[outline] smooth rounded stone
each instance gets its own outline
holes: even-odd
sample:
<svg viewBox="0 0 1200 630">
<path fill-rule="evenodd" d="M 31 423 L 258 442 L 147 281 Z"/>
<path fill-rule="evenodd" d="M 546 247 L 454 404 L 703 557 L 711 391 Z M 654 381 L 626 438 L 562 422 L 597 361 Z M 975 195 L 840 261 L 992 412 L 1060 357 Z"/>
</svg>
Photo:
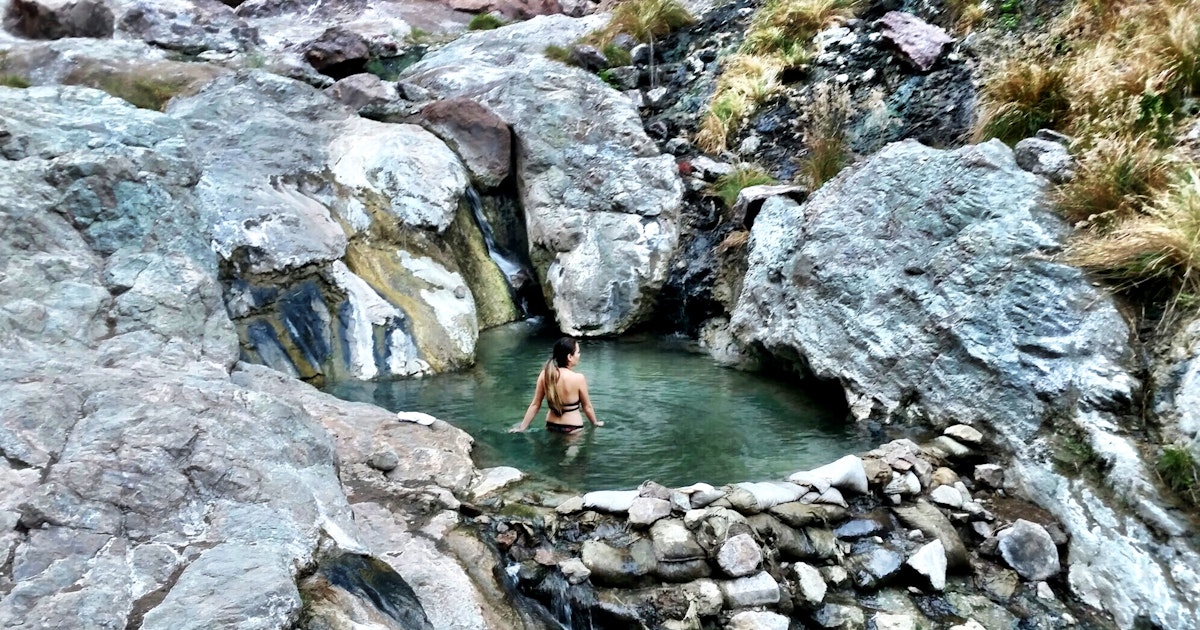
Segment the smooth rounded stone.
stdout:
<svg viewBox="0 0 1200 630">
<path fill-rule="evenodd" d="M 979 446 L 983 441 L 983 434 L 977 429 L 969 425 L 961 424 L 949 427 L 943 431 L 944 435 L 948 436 L 965 445 Z"/>
<path fill-rule="evenodd" d="M 507 124 L 489 108 L 465 97 L 456 97 L 434 102 L 422 108 L 416 119 L 417 123 L 444 141 L 459 157 L 468 170 L 473 181 L 484 188 L 494 188 L 506 179 L 511 171 L 512 145 L 512 132 Z"/>
<path fill-rule="evenodd" d="M 520 481 L 526 477 L 525 473 L 515 467 L 501 466 L 481 470 L 479 479 L 472 487 L 470 491 L 472 496 L 477 499 L 488 495 L 498 490 Z"/>
<path fill-rule="evenodd" d="M 934 503 L 948 507 L 952 509 L 960 509 L 963 504 L 963 496 L 955 487 L 942 485 L 935 488 L 931 491 L 929 497 Z"/>
<path fill-rule="evenodd" d="M 580 558 L 569 558 L 559 563 L 558 566 L 564 576 L 570 584 L 579 584 L 588 580 L 591 575 L 591 569 L 590 571 Z"/>
<path fill-rule="evenodd" d="M 928 447 L 940 456 L 947 459 L 960 459 L 970 457 L 973 453 L 972 449 L 949 437 L 944 435 L 936 438 L 929 443 Z"/>
<path fill-rule="evenodd" d="M 918 630 L 917 621 L 909 615 L 878 612 L 874 614 L 871 619 L 874 626 L 875 630 Z"/>
<path fill-rule="evenodd" d="M 834 531 L 836 537 L 849 540 L 870 536 L 880 535 L 893 529 L 893 521 L 885 511 L 878 510 L 859 517 L 853 518 L 840 524 Z"/>
<path fill-rule="evenodd" d="M 586 509 L 592 509 L 612 513 L 627 513 L 634 500 L 638 498 L 638 490 L 628 491 L 595 491 L 586 493 L 583 497 L 583 504 Z"/>
<path fill-rule="evenodd" d="M 770 605 L 778 603 L 780 598 L 780 588 L 775 579 L 768 573 L 764 571 L 755 575 L 721 582 L 719 583 L 724 599 L 725 607 L 734 609 L 753 606 Z"/>
<path fill-rule="evenodd" d="M 792 502 L 775 506 L 768 511 L 789 526 L 798 528 L 815 524 L 826 525 L 840 522 L 848 516 L 848 510 L 844 507 L 821 504 L 805 504 L 798 502 Z"/>
<path fill-rule="evenodd" d="M 884 547 L 876 547 L 866 552 L 852 556 L 845 561 L 844 566 L 848 569 L 857 587 L 865 589 L 875 589 L 896 575 L 899 571 L 904 558 L 897 552 Z"/>
<path fill-rule="evenodd" d="M 866 621 L 865 616 L 861 608 L 854 606 L 830 603 L 824 606 L 813 614 L 813 619 L 819 627 L 829 630 L 864 630 Z"/>
<path fill-rule="evenodd" d="M 581 549 L 581 558 L 583 563 L 591 572 L 591 580 L 599 585 L 610 586 L 628 586 L 636 583 L 637 579 L 656 571 L 653 543 L 646 539 L 640 539 L 626 548 L 617 548 L 600 541 L 592 540 L 585 541 Z"/>
<path fill-rule="evenodd" d="M 398 454 L 393 450 L 389 449 L 387 450 L 379 451 L 371 455 L 367 462 L 370 467 L 383 472 L 388 472 L 398 467 L 400 462 Z"/>
<path fill-rule="evenodd" d="M 801 484 L 812 484 L 822 480 L 837 489 L 862 494 L 868 493 L 868 485 L 866 472 L 862 459 L 855 455 L 848 455 L 833 462 L 809 471 L 797 472 L 787 478 L 790 482 Z"/>
<path fill-rule="evenodd" d="M 792 567 L 796 576 L 798 589 L 797 590 L 798 601 L 809 607 L 815 607 L 823 601 L 828 588 L 825 580 L 818 569 L 804 562 L 798 562 Z"/>
<path fill-rule="evenodd" d="M 5 28 L 14 34 L 31 39 L 55 39 L 75 37 L 102 38 L 112 37 L 114 30 L 114 13 L 102 0 L 9 0 L 7 15 L 2 16 Z"/>
<path fill-rule="evenodd" d="M 994 464 L 981 464 L 974 467 L 973 477 L 976 482 L 994 489 L 999 489 L 1003 487 L 1004 479 L 1004 472 L 1001 466 Z"/>
<path fill-rule="evenodd" d="M 890 495 L 905 495 L 910 496 L 919 494 L 922 488 L 918 476 L 911 471 L 908 471 L 902 474 L 897 472 L 893 474 L 893 478 L 884 489 L 884 493 Z"/>
<path fill-rule="evenodd" d="M 424 426 L 432 426 L 437 420 L 437 418 L 427 413 L 411 411 L 400 411 L 395 414 L 396 419 L 401 422 L 410 422 Z"/>
<path fill-rule="evenodd" d="M 999 550 L 1006 563 L 1020 574 L 1022 578 L 1031 581 L 1044 580 L 1057 574 L 1060 570 L 1058 551 L 1048 532 L 1040 525 L 1019 518 L 1010 528 L 999 533 Z"/>
<path fill-rule="evenodd" d="M 907 537 L 909 540 L 918 541 L 922 541 L 926 539 L 924 532 L 918 529 L 914 529 L 908 532 Z"/>
<path fill-rule="evenodd" d="M 650 535 L 654 545 L 656 558 L 661 561 L 683 561 L 701 559 L 706 557 L 705 551 L 698 543 L 690 530 L 678 519 L 663 519 L 653 524 L 650 529 Z"/>
<path fill-rule="evenodd" d="M 952 486 L 960 480 L 958 474 L 951 469 L 946 467 L 939 467 L 934 472 L 931 479 L 931 484 L 935 486 L 943 485 Z"/>
<path fill-rule="evenodd" d="M 725 573 L 733 577 L 742 577 L 755 573 L 762 561 L 762 550 L 752 536 L 748 534 L 740 534 L 730 537 L 720 548 L 716 558 L 719 566 Z"/>
<path fill-rule="evenodd" d="M 654 571 L 658 577 L 666 582 L 681 583 L 690 582 L 697 579 L 709 577 L 712 573 L 712 569 L 707 559 L 696 559 L 692 560 L 672 561 L 659 560 Z"/>
<path fill-rule="evenodd" d="M 1067 147 L 1061 143 L 1041 138 L 1034 137 L 1022 139 L 1014 147 L 1014 154 L 1017 164 L 1027 171 L 1044 176 L 1057 184 L 1061 184 L 1073 178 L 1075 174 L 1075 162 Z"/>
<path fill-rule="evenodd" d="M 929 586 L 937 591 L 945 590 L 946 582 L 947 561 L 944 547 L 940 540 L 935 540 L 923 546 L 906 561 L 906 565 L 912 568 L 917 573 L 925 578 Z"/>
<path fill-rule="evenodd" d="M 747 517 L 747 522 L 759 540 L 770 541 L 770 547 L 778 551 L 782 558 L 793 559 L 810 559 L 816 556 L 815 549 L 805 533 L 799 530 L 788 526 L 772 515 L 763 513 Z"/>
<path fill-rule="evenodd" d="M 628 520 L 631 525 L 642 527 L 648 526 L 670 515 L 672 507 L 670 502 L 661 499 L 644 497 L 638 497 L 632 501 L 628 510 Z"/>
<path fill-rule="evenodd" d="M 790 622 L 789 617 L 768 611 L 743 611 L 732 616 L 728 625 L 726 626 L 727 630 L 788 630 Z"/>
<path fill-rule="evenodd" d="M 564 515 L 577 513 L 585 509 L 584 499 L 580 496 L 575 496 L 567 499 L 554 508 L 556 513 Z"/>
</svg>

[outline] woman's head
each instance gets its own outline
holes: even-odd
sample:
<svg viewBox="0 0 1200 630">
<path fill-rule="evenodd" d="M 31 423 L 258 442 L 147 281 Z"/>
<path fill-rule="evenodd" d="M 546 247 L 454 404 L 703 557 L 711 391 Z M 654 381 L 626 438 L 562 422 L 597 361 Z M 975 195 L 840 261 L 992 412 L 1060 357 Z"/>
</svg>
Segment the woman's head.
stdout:
<svg viewBox="0 0 1200 630">
<path fill-rule="evenodd" d="M 576 340 L 570 337 L 562 337 L 553 345 L 552 355 L 554 363 L 559 367 L 570 367 L 570 358 L 578 353 L 578 344 Z"/>
</svg>

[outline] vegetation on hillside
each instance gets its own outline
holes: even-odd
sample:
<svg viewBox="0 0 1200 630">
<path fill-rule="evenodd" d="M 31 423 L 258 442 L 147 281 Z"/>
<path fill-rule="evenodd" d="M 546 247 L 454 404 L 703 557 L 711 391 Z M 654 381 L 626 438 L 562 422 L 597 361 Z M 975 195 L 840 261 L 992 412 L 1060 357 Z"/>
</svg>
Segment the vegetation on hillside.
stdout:
<svg viewBox="0 0 1200 630">
<path fill-rule="evenodd" d="M 474 16 L 468 24 L 467 29 L 472 31 L 481 30 L 492 30 L 505 25 L 505 21 L 494 15 L 486 13 L 482 13 Z"/>
<path fill-rule="evenodd" d="M 1041 46 L 995 66 L 987 75 L 983 91 L 983 108 L 976 134 L 981 138 L 997 137 L 1011 143 L 1047 126 L 1074 137 L 1073 152 L 1078 160 L 1077 177 L 1057 190 L 1058 204 L 1064 215 L 1084 230 L 1067 252 L 1069 259 L 1110 279 L 1121 289 L 1145 289 L 1169 308 L 1194 304 L 1200 296 L 1200 183 L 1197 178 L 1196 157 L 1181 139 L 1198 118 L 1200 89 L 1200 0 L 1080 0 L 1054 24 Z"/>
<path fill-rule="evenodd" d="M 619 35 L 627 35 L 636 41 L 653 45 L 678 29 L 695 23 L 696 19 L 678 0 L 628 0 L 614 7 L 609 23 L 603 27 L 579 39 L 575 44 L 590 45 L 602 50 L 611 67 L 627 65 L 632 61 L 628 51 L 613 43 Z M 553 45 L 547 47 L 546 54 L 549 58 L 564 62 L 570 62 L 570 49 Z"/>
<path fill-rule="evenodd" d="M 702 120 L 696 143 L 705 151 L 716 153 L 725 150 L 728 139 L 756 109 L 758 105 L 777 90 L 783 72 L 807 63 L 811 56 L 810 43 L 815 34 L 831 24 L 854 15 L 860 5 L 859 0 L 769 0 L 754 15 L 739 52 L 725 60 L 716 89 Z"/>
<path fill-rule="evenodd" d="M 738 164 L 730 173 L 718 177 L 709 190 L 708 194 L 720 198 L 727 208 L 732 208 L 736 201 L 742 189 L 751 186 L 777 183 L 766 171 L 757 165 L 747 164 Z"/>
</svg>

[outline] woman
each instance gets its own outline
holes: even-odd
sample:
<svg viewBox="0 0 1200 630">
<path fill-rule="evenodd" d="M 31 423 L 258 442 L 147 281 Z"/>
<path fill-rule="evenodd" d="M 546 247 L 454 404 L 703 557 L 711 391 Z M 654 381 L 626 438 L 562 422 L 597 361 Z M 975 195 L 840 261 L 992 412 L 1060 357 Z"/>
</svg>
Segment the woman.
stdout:
<svg viewBox="0 0 1200 630">
<path fill-rule="evenodd" d="M 570 435 L 583 430 L 582 414 L 586 414 L 591 423 L 597 427 L 604 426 L 603 422 L 597 421 L 590 401 L 585 377 L 573 371 L 580 358 L 580 348 L 578 343 L 569 336 L 558 340 L 554 345 L 551 359 L 547 361 L 538 378 L 534 397 L 520 425 L 509 432 L 521 432 L 525 431 L 541 407 L 544 398 L 550 409 L 546 419 L 546 427 L 548 431 Z"/>
</svg>

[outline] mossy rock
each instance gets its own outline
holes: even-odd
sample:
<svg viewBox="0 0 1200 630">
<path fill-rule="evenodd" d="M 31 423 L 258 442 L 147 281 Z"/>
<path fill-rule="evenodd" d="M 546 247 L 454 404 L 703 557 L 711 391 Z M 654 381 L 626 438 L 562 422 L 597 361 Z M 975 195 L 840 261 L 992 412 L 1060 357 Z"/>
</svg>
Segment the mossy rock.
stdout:
<svg viewBox="0 0 1200 630">
<path fill-rule="evenodd" d="M 461 205 L 447 234 L 447 239 L 454 252 L 460 269 L 474 297 L 480 329 L 484 329 L 515 321 L 521 317 L 513 301 L 508 282 L 503 273 L 490 257 L 482 233 L 465 205 Z"/>
</svg>

